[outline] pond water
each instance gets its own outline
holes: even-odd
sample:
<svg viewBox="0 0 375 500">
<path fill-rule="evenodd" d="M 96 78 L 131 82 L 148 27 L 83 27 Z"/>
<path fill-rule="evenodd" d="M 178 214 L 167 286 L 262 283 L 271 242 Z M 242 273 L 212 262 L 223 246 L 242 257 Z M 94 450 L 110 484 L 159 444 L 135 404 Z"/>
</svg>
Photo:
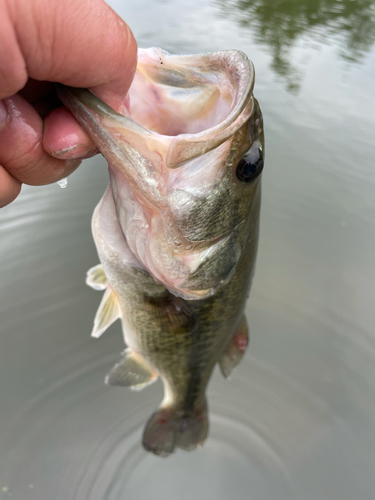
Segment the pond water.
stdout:
<svg viewBox="0 0 375 500">
<path fill-rule="evenodd" d="M 140 444 L 143 424 L 162 398 L 161 382 L 139 393 L 104 386 L 103 379 L 124 347 L 117 322 L 99 341 L 90 338 L 91 324 L 101 296 L 84 285 L 85 271 L 98 262 L 90 230 L 90 217 L 109 180 L 103 158 L 88 159 L 69 179 L 65 190 L 56 185 L 40 188 L 24 187 L 20 198 L 0 213 L 2 279 L 0 285 L 0 497 L 21 500 L 192 500 L 250 499 L 255 500 L 373 500 L 375 487 L 375 191 L 374 145 L 375 127 L 375 1 L 371 0 L 198 0 L 189 1 L 111 0 L 112 7 L 131 25 L 140 47 L 159 46 L 173 53 L 195 53 L 233 48 L 245 51 L 256 67 L 255 95 L 262 106 L 266 137 L 266 166 L 264 170 L 261 233 L 256 274 L 246 312 L 253 337 L 246 357 L 228 382 L 216 371 L 208 389 L 211 417 L 211 434 L 203 448 L 191 453 L 179 451 L 166 460 L 145 453 Z"/>
</svg>

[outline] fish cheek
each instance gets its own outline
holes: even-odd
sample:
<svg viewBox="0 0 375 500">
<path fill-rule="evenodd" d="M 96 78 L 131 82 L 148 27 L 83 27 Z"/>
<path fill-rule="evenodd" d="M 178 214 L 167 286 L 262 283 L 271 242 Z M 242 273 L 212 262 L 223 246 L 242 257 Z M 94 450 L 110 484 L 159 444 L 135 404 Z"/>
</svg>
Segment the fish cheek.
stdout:
<svg viewBox="0 0 375 500">
<path fill-rule="evenodd" d="M 195 197 L 189 193 L 182 191 L 176 191 L 169 196 L 168 202 L 178 227 L 186 238 L 192 241 L 204 241 L 211 240 L 229 233 L 243 221 L 243 197 L 249 195 L 242 191 L 238 177 L 232 173 L 236 171 L 238 164 L 242 157 L 249 149 L 253 138 L 252 123 L 248 122 L 239 129 L 234 136 L 227 151 L 225 162 L 221 164 L 225 171 L 217 184 L 212 186 L 211 192 L 204 198 Z"/>
<path fill-rule="evenodd" d="M 185 200 L 181 194 L 180 197 L 183 203 L 176 203 L 177 195 L 170 205 L 176 224 L 184 236 L 191 241 L 206 241 L 214 239 L 228 233 L 238 222 L 238 209 L 239 201 L 235 191 L 236 187 L 232 180 L 231 172 L 228 172 L 222 180 L 213 190 L 210 195 L 203 199 L 195 199 L 185 194 Z"/>
</svg>

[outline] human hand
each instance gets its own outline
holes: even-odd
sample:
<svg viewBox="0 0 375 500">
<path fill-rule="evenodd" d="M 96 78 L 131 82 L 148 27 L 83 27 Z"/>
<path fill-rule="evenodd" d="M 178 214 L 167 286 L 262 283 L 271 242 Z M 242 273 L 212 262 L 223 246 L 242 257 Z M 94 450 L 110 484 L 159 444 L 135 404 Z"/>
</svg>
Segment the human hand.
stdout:
<svg viewBox="0 0 375 500">
<path fill-rule="evenodd" d="M 42 185 L 58 181 L 72 173 L 81 162 L 80 158 L 92 156 L 96 151 L 95 146 L 67 109 L 58 102 L 53 82 L 60 82 L 70 86 L 87 87 L 117 111 L 121 106 L 135 73 L 137 48 L 135 40 L 129 28 L 103 0 L 0 0 L 0 207 L 7 205 L 19 195 L 21 184 Z"/>
</svg>

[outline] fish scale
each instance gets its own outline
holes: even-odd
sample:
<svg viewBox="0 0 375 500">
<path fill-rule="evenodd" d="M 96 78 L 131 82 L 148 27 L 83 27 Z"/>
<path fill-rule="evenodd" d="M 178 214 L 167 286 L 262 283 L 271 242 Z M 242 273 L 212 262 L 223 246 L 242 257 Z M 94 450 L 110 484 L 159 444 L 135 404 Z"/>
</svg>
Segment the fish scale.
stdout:
<svg viewBox="0 0 375 500">
<path fill-rule="evenodd" d="M 152 383 L 160 376 L 164 385 L 164 400 L 146 424 L 143 437 L 144 448 L 160 456 L 168 456 L 177 448 L 191 450 L 203 444 L 208 434 L 206 389 L 214 367 L 218 363 L 224 376 L 228 377 L 241 359 L 248 343 L 248 333 L 244 309 L 253 276 L 258 242 L 261 180 L 264 152 L 263 123 L 259 105 L 252 95 L 254 73 L 252 65 L 242 52 L 228 51 L 192 56 L 173 56 L 158 48 L 140 49 L 137 73 L 128 95 L 129 108 L 127 117 L 115 112 L 87 90 L 59 87 L 60 98 L 88 133 L 109 164 L 110 184 L 93 215 L 93 234 L 101 264 L 88 272 L 87 283 L 95 289 L 106 290 L 94 322 L 93 336 L 98 337 L 116 318 L 121 320 L 126 349 L 120 362 L 105 377 L 108 384 L 128 387 L 138 390 Z M 181 130 L 173 136 L 163 132 Z M 155 95 L 159 116 L 155 115 Z M 146 127 L 152 122 L 156 126 L 151 130 Z"/>
</svg>

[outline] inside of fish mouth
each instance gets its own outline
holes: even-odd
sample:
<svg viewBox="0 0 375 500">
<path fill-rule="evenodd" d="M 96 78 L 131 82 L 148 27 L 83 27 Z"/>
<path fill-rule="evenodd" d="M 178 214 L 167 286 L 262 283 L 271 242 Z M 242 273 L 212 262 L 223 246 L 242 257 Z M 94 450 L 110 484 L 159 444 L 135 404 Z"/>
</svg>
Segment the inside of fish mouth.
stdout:
<svg viewBox="0 0 375 500">
<path fill-rule="evenodd" d="M 151 65 L 139 65 L 135 77 L 128 94 L 128 108 L 130 116 L 133 120 L 145 128 L 163 135 L 174 136 L 181 134 L 195 134 L 211 128 L 224 120 L 234 107 L 235 101 L 235 85 L 228 74 L 221 68 L 215 68 L 215 71 L 197 74 L 197 72 L 179 71 L 166 61 L 161 69 Z"/>
</svg>

